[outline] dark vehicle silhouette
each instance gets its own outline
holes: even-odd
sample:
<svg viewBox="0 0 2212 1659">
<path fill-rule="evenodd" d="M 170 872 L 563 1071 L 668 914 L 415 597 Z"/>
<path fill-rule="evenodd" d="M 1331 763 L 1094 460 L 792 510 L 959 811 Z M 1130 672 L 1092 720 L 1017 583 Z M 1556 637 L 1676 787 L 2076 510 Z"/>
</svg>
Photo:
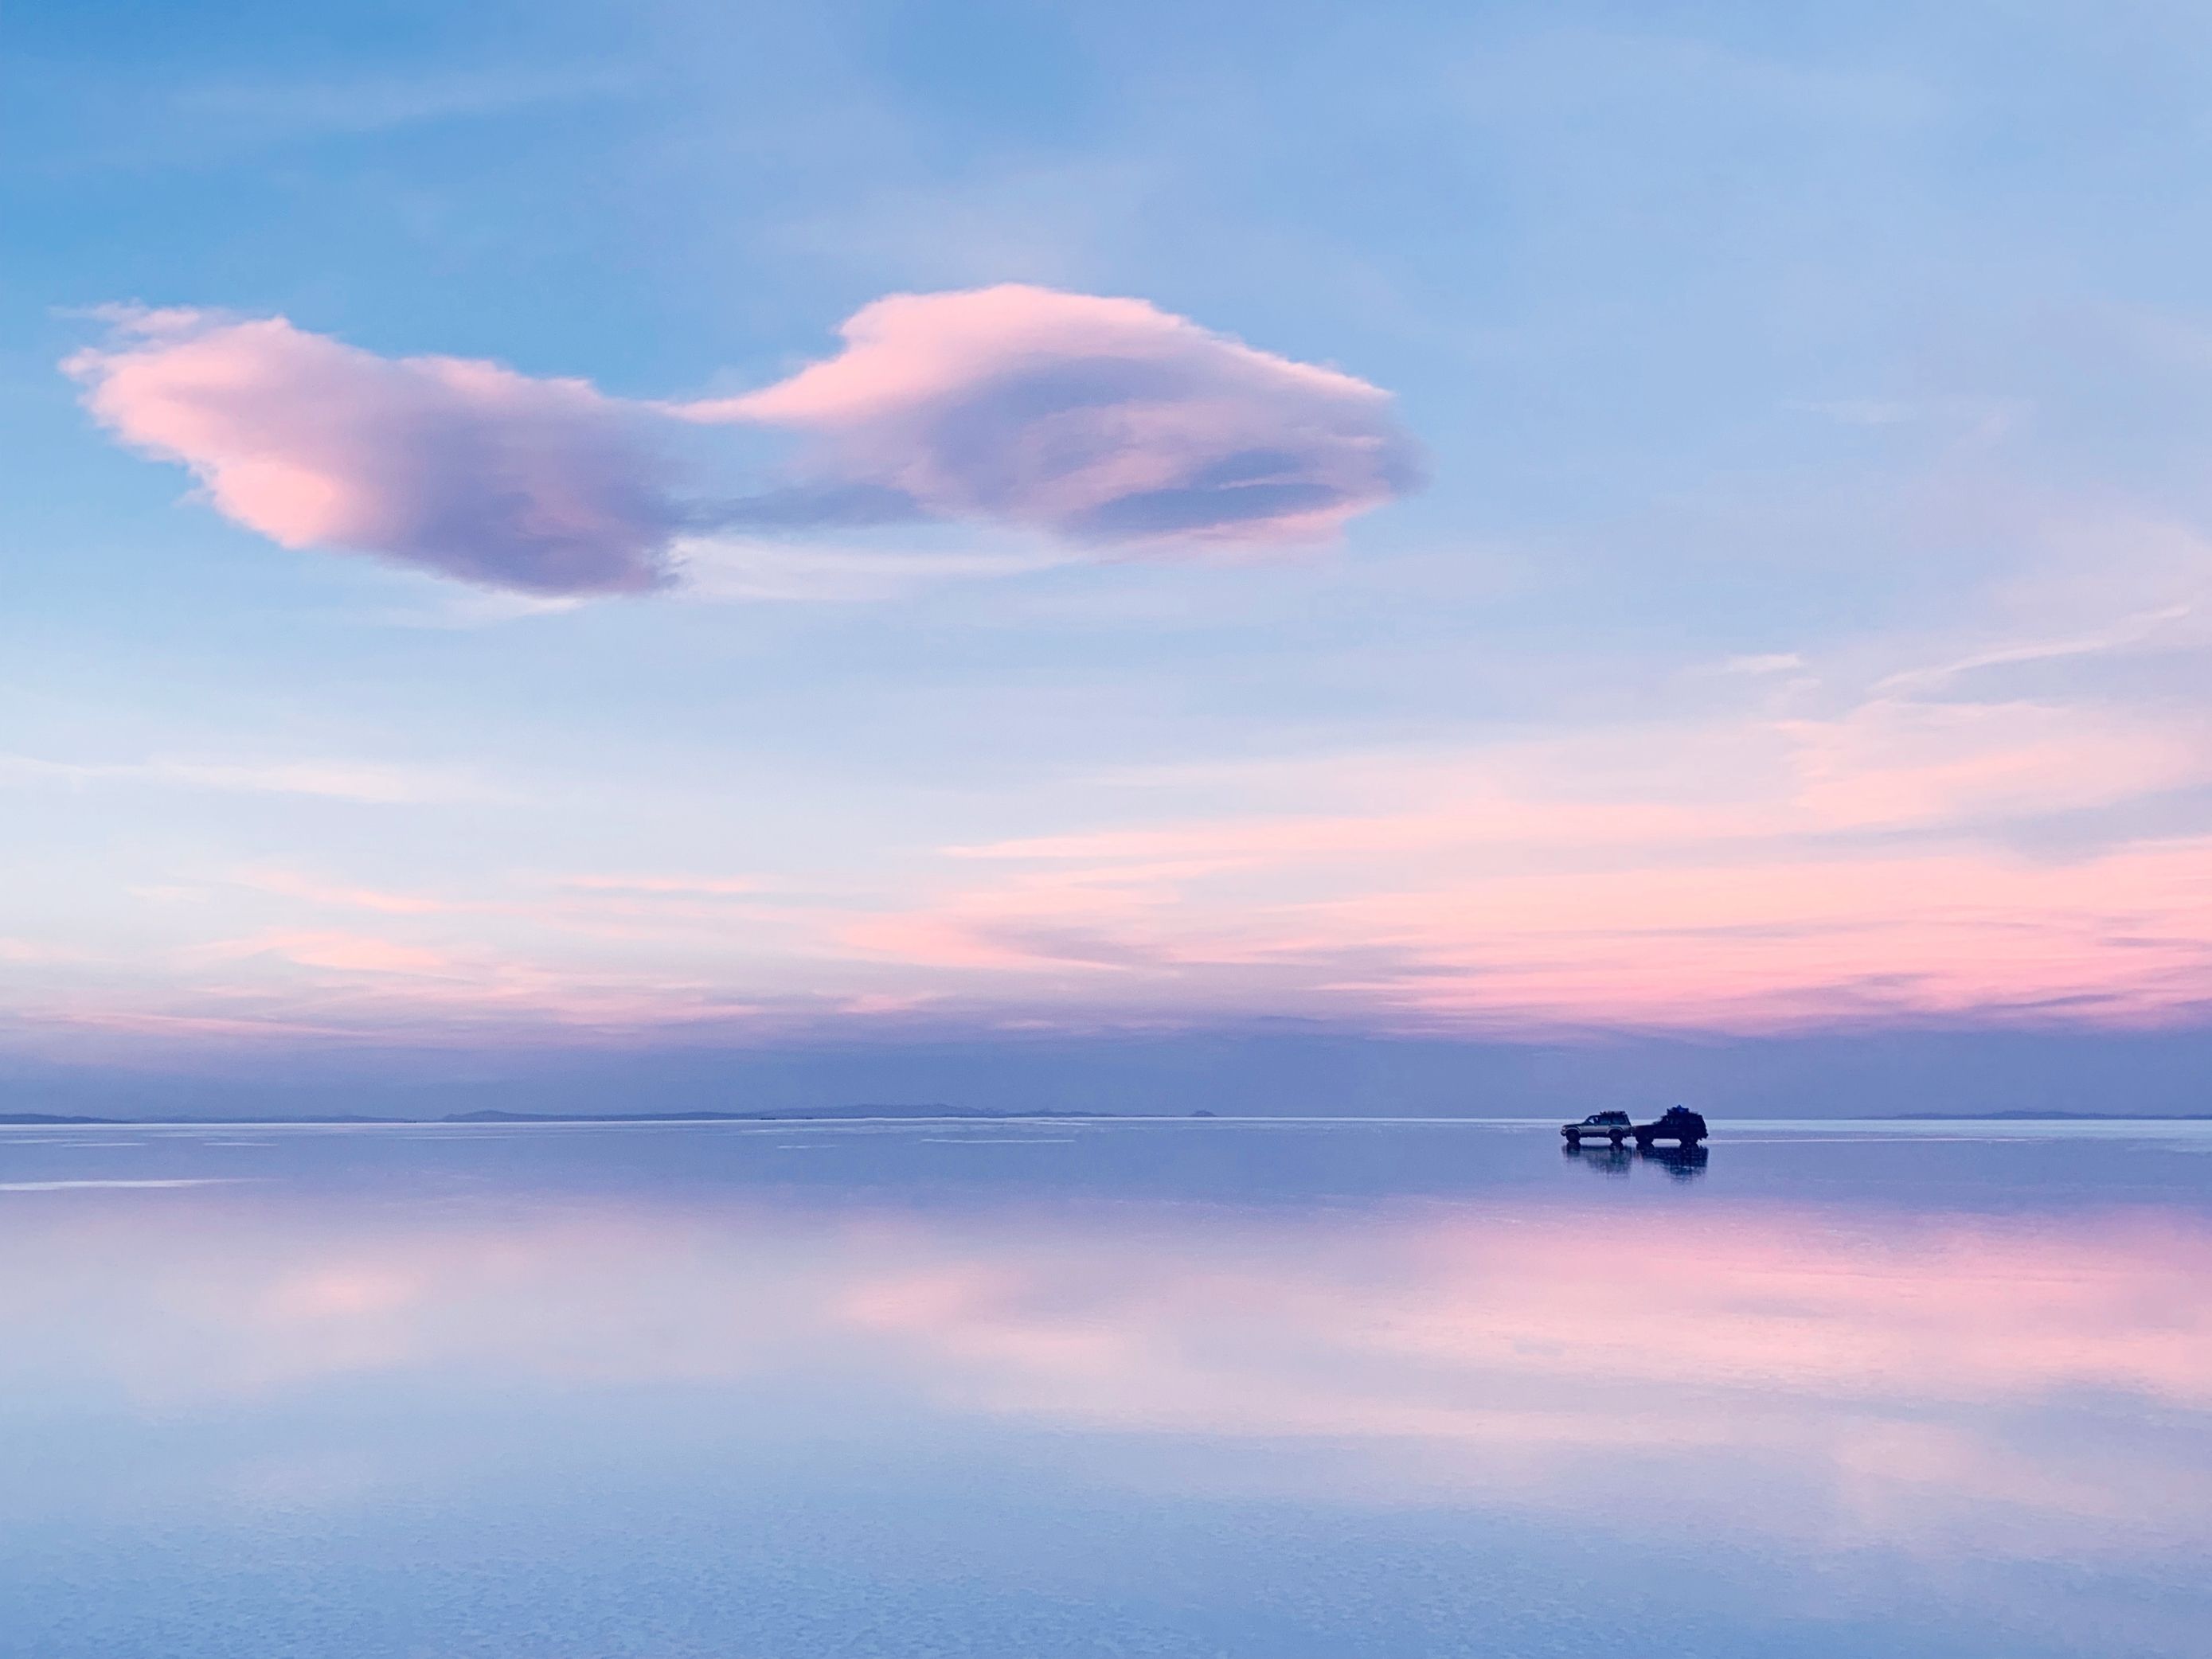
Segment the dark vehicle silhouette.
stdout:
<svg viewBox="0 0 2212 1659">
<path fill-rule="evenodd" d="M 1636 1133 L 1628 1114 L 1619 1109 L 1593 1113 L 1579 1122 L 1564 1125 L 1560 1132 L 1570 1146 L 1578 1146 L 1584 1138 L 1607 1139 L 1612 1146 L 1618 1146 L 1631 1134 Z"/>
<path fill-rule="evenodd" d="M 1686 1151 L 1697 1147 L 1707 1137 L 1707 1125 L 1701 1115 L 1678 1105 L 1670 1109 L 1653 1123 L 1634 1126 L 1632 1132 L 1639 1148 L 1648 1150 L 1656 1143 L 1671 1143 Z"/>
</svg>

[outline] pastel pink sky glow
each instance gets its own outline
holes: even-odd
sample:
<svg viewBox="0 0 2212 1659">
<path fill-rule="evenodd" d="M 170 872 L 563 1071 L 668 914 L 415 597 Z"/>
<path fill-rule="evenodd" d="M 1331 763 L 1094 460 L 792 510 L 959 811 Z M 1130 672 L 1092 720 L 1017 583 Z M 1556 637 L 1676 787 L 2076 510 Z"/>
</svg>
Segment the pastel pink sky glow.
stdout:
<svg viewBox="0 0 2212 1659">
<path fill-rule="evenodd" d="M 386 6 L 27 0 L 0 37 L 0 1659 L 466 1659 L 1603 1656 L 1721 1659 L 2197 1659 L 2212 1613 L 2212 4 L 1363 0 L 1358 5 L 548 0 Z"/>
<path fill-rule="evenodd" d="M 1277 1019 L 1346 1032 L 1533 1040 L 1616 1031 L 1740 1036 L 1931 1025 L 2180 1030 L 2212 1015 L 2211 548 L 2179 485 L 2103 486 L 2061 464 L 2081 445 L 2059 387 L 2008 403 L 1961 397 L 1878 426 L 1904 449 L 1805 493 L 1786 471 L 1493 525 L 1469 484 L 1489 463 L 1433 379 L 1341 368 L 1326 330 L 1219 326 L 1127 293 L 982 280 L 847 303 L 739 372 L 680 351 L 624 380 L 532 374 L 484 356 L 384 354 L 283 317 L 122 307 L 64 365 L 87 410 L 122 447 L 191 472 L 231 583 L 290 582 L 290 631 L 318 642 L 246 695 L 216 649 L 174 718 L 85 681 L 71 722 L 0 733 L 0 781 L 57 879 L 0 902 L 0 1013 L 36 1051 L 64 1056 L 126 1033 L 510 1048 L 714 1039 L 755 1044 L 871 1032 L 1186 1031 Z M 2087 337 L 2127 375 L 2171 374 L 2169 335 Z M 208 640 L 226 637 L 187 562 L 162 577 Z"/>
<path fill-rule="evenodd" d="M 401 892 L 281 867 L 236 872 L 216 890 L 261 919 L 244 935 L 176 946 L 169 968 L 196 988 L 86 991 L 46 1003 L 55 1021 L 145 1014 L 236 1014 L 436 1035 L 518 1018 L 605 1033 L 757 1012 L 772 1028 L 871 1006 L 1081 1022 L 1100 1012 L 1139 1023 L 1273 1008 L 1405 1030 L 1625 1026 L 1757 1031 L 1885 1018 L 1996 1016 L 2142 1024 L 2185 1019 L 2212 994 L 2212 837 L 2188 834 L 2044 853 L 2021 838 L 2042 816 L 2102 809 L 2205 781 L 2212 760 L 2186 733 L 2037 705 L 1881 702 L 1829 720 L 1771 719 L 1590 733 L 1451 754 L 1352 757 L 1225 772 L 1224 787 L 1275 809 L 917 850 L 898 876 L 907 903 L 864 866 L 814 876 L 567 872 L 465 892 Z"/>
</svg>

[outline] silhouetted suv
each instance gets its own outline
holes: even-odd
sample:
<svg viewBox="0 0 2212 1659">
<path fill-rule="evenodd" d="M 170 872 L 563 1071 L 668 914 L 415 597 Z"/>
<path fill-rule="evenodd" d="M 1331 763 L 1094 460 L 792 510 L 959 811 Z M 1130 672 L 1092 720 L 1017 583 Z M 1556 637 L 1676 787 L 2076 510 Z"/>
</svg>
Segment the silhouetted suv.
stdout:
<svg viewBox="0 0 2212 1659">
<path fill-rule="evenodd" d="M 1707 1137 L 1707 1125 L 1701 1115 L 1678 1105 L 1670 1109 L 1655 1122 L 1634 1127 L 1633 1133 L 1639 1147 L 1648 1149 L 1656 1141 L 1674 1142 L 1685 1150 L 1692 1148 Z"/>
<path fill-rule="evenodd" d="M 1620 1146 L 1628 1135 L 1635 1132 L 1628 1114 L 1619 1109 L 1593 1113 L 1579 1122 L 1562 1126 L 1561 1133 L 1571 1145 L 1579 1145 L 1583 1138 L 1603 1139 L 1616 1146 Z"/>
</svg>

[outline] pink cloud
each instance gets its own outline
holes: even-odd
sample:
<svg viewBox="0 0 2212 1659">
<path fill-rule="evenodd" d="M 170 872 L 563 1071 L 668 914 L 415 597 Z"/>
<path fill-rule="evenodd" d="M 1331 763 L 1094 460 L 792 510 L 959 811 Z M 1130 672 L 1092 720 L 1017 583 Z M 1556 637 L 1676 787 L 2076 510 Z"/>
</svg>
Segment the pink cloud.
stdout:
<svg viewBox="0 0 2212 1659">
<path fill-rule="evenodd" d="M 482 585 L 544 594 L 637 592 L 666 582 L 665 549 L 679 521 L 635 414 L 580 380 L 532 379 L 489 362 L 439 356 L 387 359 L 299 329 L 280 318 L 239 321 L 194 310 L 131 315 L 112 344 L 76 353 L 64 366 L 83 386 L 92 413 L 131 447 L 190 465 L 218 511 L 288 547 L 329 546 L 368 553 Z"/>
<path fill-rule="evenodd" d="M 844 350 L 775 386 L 740 398 L 688 406 L 689 418 L 769 423 L 816 436 L 817 481 L 800 500 L 877 500 L 885 511 L 998 520 L 1085 541 L 1251 543 L 1316 538 L 1406 491 L 1417 479 L 1418 456 L 1383 392 L 1352 376 L 1263 353 L 1136 299 L 1104 298 L 1012 284 L 966 292 L 893 295 L 867 305 L 841 326 Z"/>
<path fill-rule="evenodd" d="M 1320 538 L 1411 486 L 1418 461 L 1384 392 L 1351 376 L 1260 352 L 1145 303 L 1008 286 L 964 293 L 892 296 L 864 307 L 843 325 L 844 351 L 776 385 L 733 399 L 651 404 L 611 398 L 581 380 L 530 378 L 493 362 L 442 356 L 385 358 L 274 318 L 242 320 L 191 309 L 120 313 L 114 340 L 67 360 L 94 417 L 133 448 L 190 466 L 217 511 L 284 545 L 362 551 L 486 586 L 546 596 L 637 592 L 668 584 L 677 532 L 721 526 L 802 531 L 861 521 L 923 518 L 994 520 L 1085 543 L 1250 543 Z M 722 502 L 678 499 L 665 453 L 674 422 L 774 428 L 809 441 L 805 470 L 781 484 Z"/>
</svg>

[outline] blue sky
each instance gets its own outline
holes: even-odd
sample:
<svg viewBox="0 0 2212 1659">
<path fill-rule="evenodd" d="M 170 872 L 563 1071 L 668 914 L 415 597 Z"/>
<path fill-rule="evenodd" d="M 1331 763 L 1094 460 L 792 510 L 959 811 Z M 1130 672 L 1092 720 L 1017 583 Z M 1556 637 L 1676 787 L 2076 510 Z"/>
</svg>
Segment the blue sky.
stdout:
<svg viewBox="0 0 2212 1659">
<path fill-rule="evenodd" d="M 0 546 L 0 1036 L 20 1054 L 73 1060 L 228 1056 L 381 1042 L 447 1049 L 1232 1027 L 1281 1017 L 1347 1032 L 1530 1039 L 1604 1030 L 1733 1035 L 1940 1024 L 2101 1030 L 2198 1024 L 2212 983 L 2212 737 L 2204 716 L 2212 331 L 2203 293 L 2212 21 L 2185 5 L 1097 7 L 156 8 L 85 5 L 19 11 L 6 75 L 0 421 L 17 463 Z M 918 491 L 903 517 L 760 526 L 702 506 L 782 488 L 788 434 L 697 423 L 658 436 L 690 516 L 654 592 L 553 599 L 440 574 L 415 556 L 266 534 L 88 402 L 76 354 L 151 349 L 118 307 L 192 308 L 202 332 L 276 317 L 374 362 L 440 356 L 588 385 L 595 410 L 738 409 L 841 353 L 839 327 L 885 298 L 1006 286 L 1140 301 L 1227 376 L 1244 349 L 1362 382 L 1419 458 L 1419 481 L 1353 486 L 1325 533 L 1100 539 L 1036 503 Z M 913 479 L 897 424 L 836 427 L 823 489 Z M 266 446 L 345 392 L 326 389 L 249 439 Z"/>
</svg>

